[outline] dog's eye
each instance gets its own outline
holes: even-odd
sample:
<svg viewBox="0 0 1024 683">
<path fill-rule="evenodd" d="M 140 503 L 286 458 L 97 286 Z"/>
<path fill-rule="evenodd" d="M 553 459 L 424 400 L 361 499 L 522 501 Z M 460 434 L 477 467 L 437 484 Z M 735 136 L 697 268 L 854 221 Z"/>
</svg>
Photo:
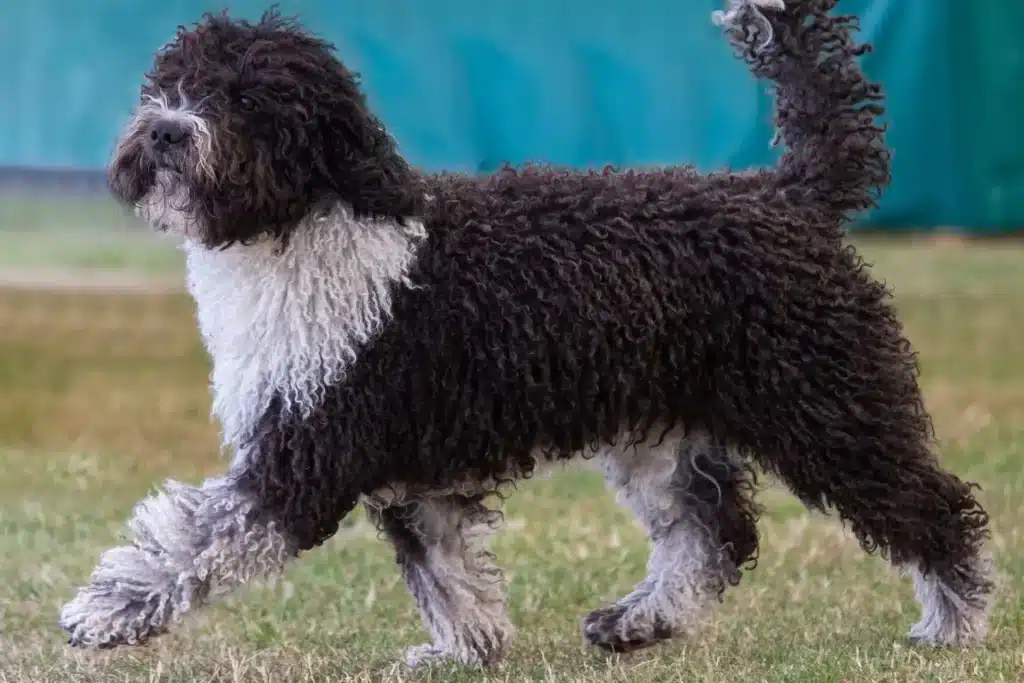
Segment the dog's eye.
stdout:
<svg viewBox="0 0 1024 683">
<path fill-rule="evenodd" d="M 243 110 L 248 111 L 255 109 L 256 105 L 255 101 L 249 96 L 244 95 L 239 98 L 239 105 Z"/>
</svg>

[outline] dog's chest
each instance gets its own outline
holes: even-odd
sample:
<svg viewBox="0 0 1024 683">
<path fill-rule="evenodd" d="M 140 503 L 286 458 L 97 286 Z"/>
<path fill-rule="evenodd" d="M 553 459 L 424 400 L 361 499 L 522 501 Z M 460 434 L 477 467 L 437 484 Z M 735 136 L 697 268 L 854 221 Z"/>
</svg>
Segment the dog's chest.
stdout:
<svg viewBox="0 0 1024 683">
<path fill-rule="evenodd" d="M 297 228 L 283 252 L 267 241 L 251 245 L 236 245 L 224 250 L 209 250 L 195 244 L 186 245 L 189 289 L 197 303 L 197 316 L 201 335 L 212 360 L 213 414 L 221 421 L 224 445 L 236 445 L 242 441 L 276 397 L 286 411 L 307 415 L 320 403 L 328 387 L 344 380 L 345 370 L 356 360 L 359 348 L 376 334 L 389 319 L 393 286 L 400 283 L 412 262 L 418 240 L 408 229 L 388 224 L 359 222 L 333 215 Z"/>
</svg>

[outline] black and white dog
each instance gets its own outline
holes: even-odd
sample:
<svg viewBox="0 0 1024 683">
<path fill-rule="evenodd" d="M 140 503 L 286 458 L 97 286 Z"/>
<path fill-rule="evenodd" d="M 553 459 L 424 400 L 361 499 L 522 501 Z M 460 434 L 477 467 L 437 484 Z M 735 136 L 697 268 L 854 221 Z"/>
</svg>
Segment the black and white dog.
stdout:
<svg viewBox="0 0 1024 683">
<path fill-rule="evenodd" d="M 594 457 L 619 495 L 646 526 L 653 543 L 648 576 L 630 595 L 583 618 L 586 641 L 614 652 L 640 648 L 690 629 L 758 552 L 754 467 L 775 475 L 812 509 L 834 509 L 869 552 L 878 551 L 913 576 L 924 613 L 911 638 L 932 645 L 976 644 L 986 633 L 993 580 L 986 544 L 988 518 L 967 484 L 941 468 L 932 452 L 932 425 L 921 400 L 916 359 L 882 285 L 873 280 L 852 248 L 843 244 L 844 224 L 889 182 L 889 154 L 883 142 L 881 91 L 858 68 L 854 18 L 833 16 L 831 0 L 733 0 L 716 18 L 753 73 L 775 85 L 777 134 L 786 151 L 777 167 L 746 173 L 700 175 L 691 168 L 587 173 L 537 166 L 503 170 L 487 177 L 418 174 L 407 164 L 331 46 L 272 13 L 255 24 L 209 15 L 160 51 L 109 170 L 113 193 L 157 228 L 183 237 L 201 332 L 213 361 L 213 408 L 233 457 L 228 473 L 194 487 L 174 482 L 137 506 L 131 524 L 133 542 L 105 552 L 89 583 L 63 610 L 59 621 L 75 646 L 137 644 L 165 630 L 183 614 L 325 542 L 361 500 L 390 541 L 433 641 L 407 652 L 410 666 L 440 658 L 485 665 L 503 657 L 512 634 L 500 572 L 481 543 L 495 520 L 484 497 L 552 461 Z"/>
</svg>

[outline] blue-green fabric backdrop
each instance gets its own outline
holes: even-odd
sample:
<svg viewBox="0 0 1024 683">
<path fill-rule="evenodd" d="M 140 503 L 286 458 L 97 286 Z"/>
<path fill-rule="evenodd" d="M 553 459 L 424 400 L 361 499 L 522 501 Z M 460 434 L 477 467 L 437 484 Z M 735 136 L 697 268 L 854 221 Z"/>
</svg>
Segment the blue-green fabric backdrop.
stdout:
<svg viewBox="0 0 1024 683">
<path fill-rule="evenodd" d="M 513 2 L 459 0 L 284 0 L 279 6 L 337 44 L 342 57 L 363 74 L 368 93 L 411 161 L 427 169 L 488 170 L 505 161 L 545 160 L 578 166 L 694 163 L 704 169 L 772 163 L 769 98 L 731 54 L 708 16 L 723 0 L 517 0 Z M 957 225 L 974 232 L 1004 231 L 1024 225 L 1024 139 L 1016 134 L 1024 113 L 1022 49 L 1013 32 L 1024 20 L 1024 4 L 1000 0 L 842 0 L 840 10 L 861 14 L 864 38 L 877 45 L 864 64 L 871 76 L 884 82 L 889 98 L 890 142 L 895 151 L 894 182 L 878 211 L 864 222 L 891 229 Z M 203 0 L 77 0 L 7 0 L 0 5 L 0 166 L 102 167 L 135 99 L 142 72 L 148 67 L 153 50 L 168 39 L 176 27 L 226 3 Z M 267 4 L 256 0 L 237 0 L 229 4 L 233 13 L 256 18 Z"/>
</svg>

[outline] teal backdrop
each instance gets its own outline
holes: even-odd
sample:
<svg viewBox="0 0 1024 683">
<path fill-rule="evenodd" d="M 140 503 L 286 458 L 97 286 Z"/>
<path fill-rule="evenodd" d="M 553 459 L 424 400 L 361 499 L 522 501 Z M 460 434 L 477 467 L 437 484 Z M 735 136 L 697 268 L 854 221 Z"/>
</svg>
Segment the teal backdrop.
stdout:
<svg viewBox="0 0 1024 683">
<path fill-rule="evenodd" d="M 772 164 L 770 98 L 731 55 L 708 15 L 722 0 L 283 0 L 279 6 L 337 44 L 341 57 L 362 74 L 369 96 L 413 163 L 428 169 L 489 170 L 505 161 L 545 160 L 581 167 L 693 163 L 704 169 Z M 878 210 L 865 217 L 862 224 L 890 229 L 960 226 L 971 232 L 1007 232 L 1024 225 L 1024 137 L 1017 134 L 1024 117 L 1024 50 L 1015 33 L 1024 22 L 1024 3 L 1011 0 L 841 0 L 840 10 L 861 15 L 863 37 L 877 47 L 863 62 L 871 77 L 883 82 L 889 97 L 890 144 L 895 151 L 894 181 Z M 102 168 L 136 98 L 141 74 L 176 26 L 228 4 L 234 14 L 256 18 L 267 4 L 254 0 L 208 2 L 204 0 L 4 0 L 0 5 L 0 167 Z"/>
</svg>

